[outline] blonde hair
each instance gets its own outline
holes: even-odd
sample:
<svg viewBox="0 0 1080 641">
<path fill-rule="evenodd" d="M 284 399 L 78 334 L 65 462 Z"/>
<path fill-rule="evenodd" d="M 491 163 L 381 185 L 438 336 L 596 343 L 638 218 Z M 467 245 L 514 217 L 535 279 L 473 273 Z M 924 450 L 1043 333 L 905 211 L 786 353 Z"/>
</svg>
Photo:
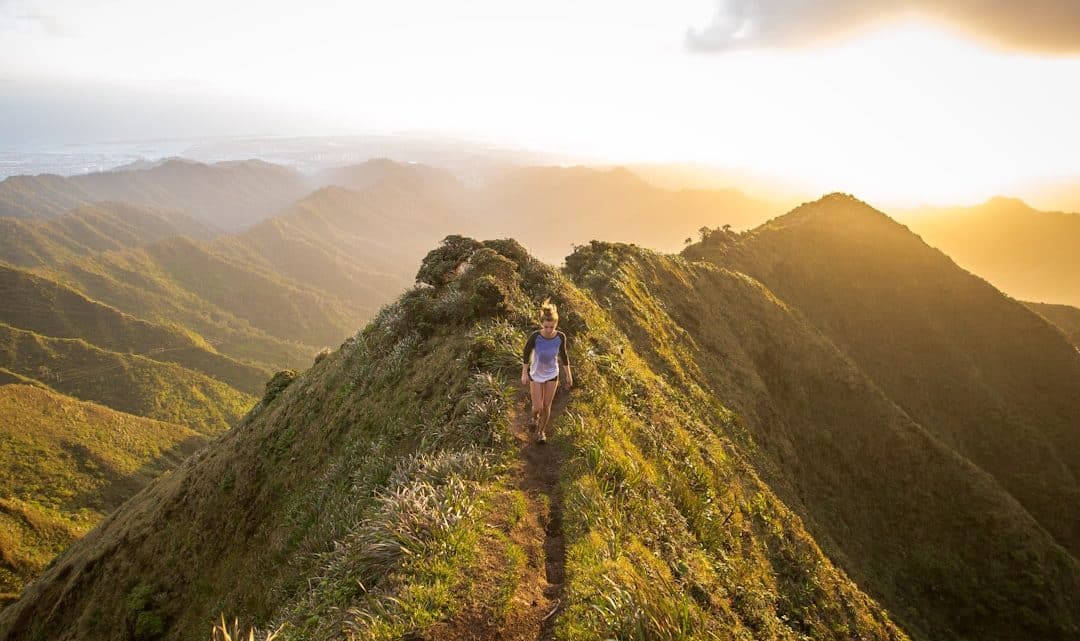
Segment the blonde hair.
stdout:
<svg viewBox="0 0 1080 641">
<path fill-rule="evenodd" d="M 557 307 L 555 304 L 550 301 L 550 298 L 546 298 L 541 305 L 539 317 L 541 322 L 548 321 L 553 321 L 558 323 L 559 317 Z"/>
</svg>

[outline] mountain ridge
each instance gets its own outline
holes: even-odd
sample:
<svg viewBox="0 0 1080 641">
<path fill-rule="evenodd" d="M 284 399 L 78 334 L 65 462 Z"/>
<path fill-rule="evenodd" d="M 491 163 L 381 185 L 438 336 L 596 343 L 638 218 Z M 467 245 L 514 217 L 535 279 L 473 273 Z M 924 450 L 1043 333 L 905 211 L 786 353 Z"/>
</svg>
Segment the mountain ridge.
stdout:
<svg viewBox="0 0 1080 641">
<path fill-rule="evenodd" d="M 742 236 L 703 243 L 684 252 L 690 258 L 705 258 L 756 277 L 797 308 L 846 352 L 913 417 L 996 477 L 1074 554 L 1080 547 L 1080 488 L 1076 481 L 1080 460 L 1076 456 L 1080 394 L 1072 381 L 1080 380 L 1080 361 L 1061 333 L 1017 301 L 1006 297 L 985 281 L 958 268 L 951 259 L 921 241 L 905 227 L 848 195 L 832 195 L 798 209 Z M 1029 393 L 1033 380 L 1039 395 Z"/>
<path fill-rule="evenodd" d="M 545 561 L 527 556 L 514 538 L 526 504 L 512 465 L 528 450 L 513 429 L 523 394 L 512 387 L 520 371 L 519 352 L 539 299 L 556 299 L 570 341 L 576 377 L 549 443 L 563 470 L 552 498 L 566 549 L 552 631 L 559 638 L 793 638 L 953 639 L 1076 638 L 1080 621 L 1072 606 L 1080 595 L 1080 564 L 998 480 L 962 455 L 935 425 L 924 425 L 910 399 L 897 401 L 886 380 L 788 291 L 800 282 L 760 279 L 717 263 L 662 255 L 629 245 L 594 242 L 576 249 L 561 272 L 538 262 L 519 243 L 449 236 L 423 260 L 416 285 L 314 367 L 276 388 L 237 427 L 127 504 L 62 556 L 20 600 L 0 613 L 0 638 L 93 638 L 118 631 L 167 639 L 198 633 L 223 610 L 286 639 L 352 637 L 379 640 L 468 628 L 476 638 L 497 638 L 527 565 Z M 786 228 L 783 221 L 761 235 L 717 233 L 718 259 L 751 261 L 772 232 Z M 470 628 L 462 615 L 489 611 L 483 626 Z M 813 232 L 805 210 L 793 220 Z M 40 617 L 48 603 L 64 616 Z M 1054 329 L 1069 358 L 1079 357 Z M 848 257 L 884 256 L 848 249 Z M 873 213 L 872 228 L 890 224 Z"/>
<path fill-rule="evenodd" d="M 11 600 L 59 554 L 111 511 L 161 473 L 174 468 L 187 456 L 206 443 L 206 437 L 186 427 L 120 413 L 100 405 L 76 400 L 44 388 L 17 384 L 0 384 L 0 515 L 0 606 Z"/>
<path fill-rule="evenodd" d="M 1080 241 L 1080 214 L 1037 210 L 1020 199 L 997 197 L 976 206 L 960 208 L 926 208 L 912 212 L 907 223 L 930 244 L 943 250 L 959 264 L 985 278 L 997 287 L 1019 299 L 1054 304 L 1080 305 L 1080 259 L 1075 249 Z"/>
<path fill-rule="evenodd" d="M 80 205 L 97 201 L 124 201 L 134 204 L 178 210 L 192 217 L 226 229 L 239 229 L 265 217 L 306 193 L 306 181 L 297 171 L 259 160 L 227 161 L 208 165 L 200 162 L 173 158 L 150 167 L 65 177 L 55 175 L 17 176 L 0 181 L 0 215 L 21 218 L 50 218 L 58 216 Z"/>
<path fill-rule="evenodd" d="M 151 323 L 137 318 L 86 297 L 77 291 L 34 274 L 0 265 L 0 294 L 8 300 L 0 309 L 0 322 L 45 336 L 56 338 L 76 338 L 109 351 L 124 353 L 135 353 L 165 362 L 172 362 L 205 373 L 249 394 L 258 392 L 270 374 L 268 370 L 241 363 L 218 353 L 200 337 L 176 327 Z"/>
</svg>

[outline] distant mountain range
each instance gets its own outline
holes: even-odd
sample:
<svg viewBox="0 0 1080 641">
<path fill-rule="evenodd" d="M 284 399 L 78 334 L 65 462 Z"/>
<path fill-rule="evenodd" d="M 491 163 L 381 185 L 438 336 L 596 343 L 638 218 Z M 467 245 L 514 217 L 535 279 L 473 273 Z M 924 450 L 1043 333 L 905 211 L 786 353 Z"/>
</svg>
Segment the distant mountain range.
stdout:
<svg viewBox="0 0 1080 641">
<path fill-rule="evenodd" d="M 929 243 L 945 252 L 961 266 L 985 278 L 1003 291 L 1019 299 L 1080 307 L 1080 213 L 1048 212 L 1038 211 L 1015 198 L 994 198 L 981 205 L 963 208 L 926 208 L 909 213 L 905 218 L 906 224 Z"/>
<path fill-rule="evenodd" d="M 0 217 L 51 218 L 64 215 L 77 206 L 102 201 L 115 201 L 176 211 L 221 230 L 237 231 L 273 216 L 314 189 L 331 185 L 361 192 L 381 182 L 396 185 L 400 192 L 436 199 L 438 209 L 455 213 L 437 218 L 451 231 L 516 236 L 547 260 L 558 261 L 575 245 L 601 236 L 674 252 L 698 227 L 730 224 L 741 230 L 783 212 L 779 205 L 758 201 L 735 190 L 664 189 L 645 182 L 626 169 L 601 170 L 584 167 L 542 167 L 489 169 L 487 185 L 465 187 L 451 173 L 425 165 L 375 159 L 356 165 L 322 171 L 309 177 L 287 168 L 258 161 L 234 161 L 208 165 L 180 159 L 170 159 L 163 162 L 67 178 L 51 175 L 12 177 L 0 182 Z M 402 225 L 414 222 L 404 215 Z"/>
<path fill-rule="evenodd" d="M 102 201 L 121 201 L 129 204 L 175 210 L 221 229 L 235 230 L 263 219 L 306 193 L 308 188 L 304 177 L 296 171 L 256 160 L 222 162 L 211 165 L 175 158 L 144 168 L 136 167 L 123 171 L 111 171 L 68 177 L 47 174 L 35 176 L 14 176 L 0 182 L 0 216 L 23 218 L 51 218 L 60 216 L 81 205 Z"/>
<path fill-rule="evenodd" d="M 61 216 L 47 219 L 28 219 L 0 217 L 0 260 L 17 266 L 32 267 L 46 266 L 62 260 L 106 251 L 138 246 L 174 236 L 183 236 L 197 240 L 207 240 L 219 234 L 213 227 L 174 211 L 162 210 L 116 202 L 102 202 L 89 205 L 81 205 Z"/>
<path fill-rule="evenodd" d="M 575 246 L 596 239 L 626 242 L 663 251 L 677 251 L 702 228 L 728 224 L 737 229 L 749 228 L 783 212 L 779 206 L 751 198 L 736 190 L 672 190 L 655 187 L 625 169 L 598 170 L 584 167 L 535 167 L 509 172 L 491 183 L 471 204 L 472 210 L 478 212 L 483 221 L 482 232 L 486 235 L 505 235 L 517 238 L 541 259 L 557 263 Z"/>
</svg>

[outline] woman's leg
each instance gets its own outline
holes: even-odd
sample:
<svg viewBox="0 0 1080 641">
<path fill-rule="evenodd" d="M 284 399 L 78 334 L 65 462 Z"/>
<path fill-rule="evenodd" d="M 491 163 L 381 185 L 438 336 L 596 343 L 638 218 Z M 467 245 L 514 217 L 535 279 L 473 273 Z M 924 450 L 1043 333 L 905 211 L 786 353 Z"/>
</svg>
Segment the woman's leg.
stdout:
<svg viewBox="0 0 1080 641">
<path fill-rule="evenodd" d="M 539 423 L 540 427 L 540 433 L 544 435 L 551 413 L 551 409 L 553 401 L 558 385 L 558 379 L 542 383 L 542 410 Z"/>
<path fill-rule="evenodd" d="M 530 425 L 536 425 L 540 424 L 538 418 L 544 406 L 544 384 L 530 381 L 531 405 L 531 418 Z"/>
</svg>

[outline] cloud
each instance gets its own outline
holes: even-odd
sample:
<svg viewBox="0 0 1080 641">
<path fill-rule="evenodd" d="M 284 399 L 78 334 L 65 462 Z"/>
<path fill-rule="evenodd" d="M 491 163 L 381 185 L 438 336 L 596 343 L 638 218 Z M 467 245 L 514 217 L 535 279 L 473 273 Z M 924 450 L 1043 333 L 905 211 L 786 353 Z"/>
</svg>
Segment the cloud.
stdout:
<svg viewBox="0 0 1080 641">
<path fill-rule="evenodd" d="M 803 48 L 823 44 L 884 23 L 906 18 L 918 18 L 942 23 L 1004 49 L 1053 54 L 1080 54 L 1080 0 L 1031 0 L 1027 2 L 1012 0 L 955 0 L 948 2 L 933 0 L 719 0 L 717 12 L 709 24 L 699 29 L 689 28 L 686 38 L 687 49 L 694 52 L 718 52 L 751 48 Z"/>
</svg>

